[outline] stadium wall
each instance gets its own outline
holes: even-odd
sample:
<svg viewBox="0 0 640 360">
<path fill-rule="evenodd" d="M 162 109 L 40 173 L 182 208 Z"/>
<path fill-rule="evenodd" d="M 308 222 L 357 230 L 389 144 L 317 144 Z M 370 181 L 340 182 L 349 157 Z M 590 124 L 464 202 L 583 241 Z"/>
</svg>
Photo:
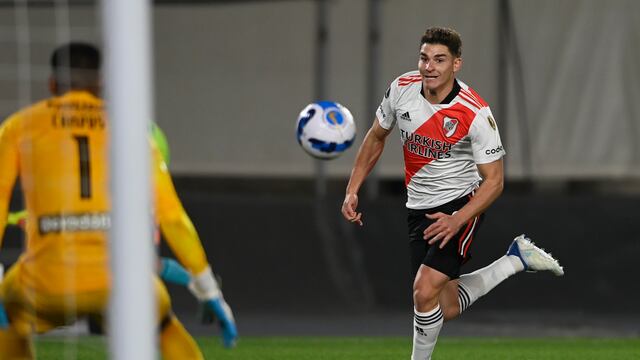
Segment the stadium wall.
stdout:
<svg viewBox="0 0 640 360">
<path fill-rule="evenodd" d="M 250 313 L 311 313 L 327 311 L 365 312 L 372 311 L 404 311 L 411 308 L 411 277 L 409 273 L 405 202 L 400 183 L 388 183 L 383 187 L 385 195 L 374 201 L 363 198 L 360 205 L 365 226 L 361 228 L 342 221 L 339 209 L 343 198 L 337 190 L 322 202 L 310 195 L 312 185 L 304 182 L 270 181 L 235 186 L 231 191 L 228 185 L 182 177 L 176 179 L 180 195 L 199 232 L 215 271 L 222 276 L 225 295 L 238 310 Z M 472 249 L 472 260 L 462 269 L 469 272 L 486 265 L 504 254 L 511 239 L 524 232 L 555 255 L 565 267 L 566 275 L 559 279 L 548 273 L 520 274 L 501 285 L 488 297 L 477 304 L 474 311 L 504 310 L 582 312 L 586 314 L 624 313 L 630 316 L 640 315 L 636 303 L 640 295 L 640 286 L 635 279 L 635 261 L 640 248 L 634 228 L 640 196 L 586 192 L 577 187 L 569 191 L 527 189 L 513 183 L 490 209 Z M 184 307 L 193 306 L 193 299 L 182 289 L 173 289 L 177 304 Z M 335 189 L 341 188 L 344 183 L 335 183 Z"/>
<path fill-rule="evenodd" d="M 508 48 L 498 40 L 503 29 L 498 19 L 498 1 L 457 0 L 446 2 L 411 0 L 381 1 L 380 84 L 376 85 L 380 98 L 393 77 L 415 68 L 419 37 L 428 25 L 448 25 L 460 30 L 464 40 L 462 79 L 473 86 L 497 110 L 502 101 L 506 103 L 507 114 L 496 114 L 508 154 L 507 175 L 511 178 L 531 177 L 535 179 L 606 178 L 640 178 L 640 151 L 635 140 L 640 134 L 638 123 L 640 86 L 629 79 L 637 78 L 635 65 L 640 59 L 639 25 L 640 3 L 630 0 L 615 0 L 607 3 L 579 0 L 569 2 L 545 1 L 509 1 L 519 59 L 510 50 L 506 68 L 498 69 L 498 56 Z M 293 134 L 295 118 L 302 107 L 313 99 L 313 52 L 315 37 L 314 1 L 286 1 L 282 2 L 256 2 L 219 6 L 156 7 L 156 48 L 158 91 L 158 121 L 168 130 L 175 155 L 174 170 L 180 173 L 231 176 L 290 176 L 307 177 L 313 174 L 313 162 L 298 150 Z M 329 1 L 328 59 L 327 96 L 349 106 L 358 122 L 360 141 L 373 120 L 363 117 L 372 110 L 365 109 L 366 19 L 367 0 Z M 401 152 L 392 150 L 385 153 L 378 167 L 379 176 L 395 178 L 401 177 Z M 327 165 L 327 172 L 335 176 L 347 175 L 356 152 L 352 151 L 342 158 Z M 498 98 L 498 75 L 502 72 L 508 75 L 506 98 Z M 397 149 L 400 143 L 398 134 L 391 134 L 388 149 Z M 524 82 L 521 90 L 515 81 L 519 76 Z"/>
<path fill-rule="evenodd" d="M 464 40 L 464 67 L 459 77 L 473 86 L 498 111 L 504 103 L 507 113 L 496 115 L 508 153 L 507 176 L 512 179 L 640 178 L 639 120 L 640 105 L 634 100 L 640 96 L 637 65 L 640 60 L 640 3 L 632 0 L 613 0 L 606 3 L 582 0 L 568 2 L 509 0 L 514 27 L 513 31 L 520 60 L 519 65 L 512 51 L 507 52 L 507 67 L 498 69 L 499 57 L 507 48 L 498 37 L 505 31 L 498 18 L 500 0 L 456 0 L 445 2 L 414 0 L 381 1 L 380 81 L 375 90 L 381 97 L 392 78 L 415 67 L 419 36 L 428 25 L 448 25 L 460 30 Z M 299 111 L 313 99 L 316 2 L 309 0 L 267 1 L 157 4 L 154 9 L 156 119 L 168 134 L 173 156 L 172 171 L 185 175 L 278 177 L 288 176 L 307 178 L 314 174 L 314 164 L 298 147 L 294 137 L 294 122 Z M 101 43 L 98 10 L 89 3 L 68 7 L 68 21 L 61 23 L 60 9 L 49 6 L 30 6 L 26 20 L 17 17 L 13 6 L 0 6 L 3 51 L 0 55 L 0 116 L 6 116 L 25 103 L 47 96 L 48 57 L 52 49 L 65 38 Z M 372 120 L 364 117 L 373 109 L 366 109 L 367 0 L 329 1 L 327 96 L 348 106 L 357 119 L 360 141 Z M 386 178 L 401 178 L 402 164 L 399 135 L 391 134 L 388 149 L 378 165 L 378 174 Z M 356 151 L 350 151 L 342 158 L 327 164 L 327 173 L 336 177 L 347 176 Z M 498 98 L 500 73 L 508 75 L 506 98 Z M 523 88 L 513 81 L 519 76 L 524 80 Z M 26 37 L 30 43 L 26 47 L 17 40 Z M 32 72 L 24 79 L 23 66 Z M 521 89 L 525 102 L 519 101 Z"/>
<path fill-rule="evenodd" d="M 283 314 L 288 315 L 334 313 L 376 313 L 409 311 L 411 307 L 411 283 L 408 256 L 405 199 L 400 182 L 384 182 L 381 187 L 383 195 L 374 201 L 362 197 L 360 207 L 365 225 L 358 228 L 341 219 L 340 210 L 344 181 L 332 182 L 327 199 L 319 200 L 312 196 L 313 184 L 304 180 L 264 179 L 260 181 L 205 179 L 198 177 L 176 177 L 175 182 L 184 206 L 195 224 L 214 271 L 221 276 L 224 294 L 239 314 Z M 462 270 L 469 272 L 488 264 L 503 254 L 512 238 L 524 232 L 555 255 L 565 268 L 565 277 L 557 278 L 548 273 L 520 274 L 497 287 L 490 296 L 474 305 L 474 312 L 505 310 L 529 312 L 581 313 L 587 316 L 612 314 L 640 318 L 637 302 L 640 297 L 640 285 L 635 278 L 640 245 L 635 229 L 640 196 L 606 191 L 596 192 L 578 185 L 568 188 L 531 189 L 527 184 L 508 183 L 505 192 L 490 209 L 472 248 L 472 259 Z M 18 258 L 23 245 L 23 232 L 10 226 L 5 233 L 0 260 L 7 268 Z M 169 285 L 176 312 L 191 313 L 197 302 L 184 288 Z M 20 208 L 20 197 L 14 195 L 11 208 Z M 159 252 L 166 256 L 173 256 L 164 243 Z"/>
</svg>

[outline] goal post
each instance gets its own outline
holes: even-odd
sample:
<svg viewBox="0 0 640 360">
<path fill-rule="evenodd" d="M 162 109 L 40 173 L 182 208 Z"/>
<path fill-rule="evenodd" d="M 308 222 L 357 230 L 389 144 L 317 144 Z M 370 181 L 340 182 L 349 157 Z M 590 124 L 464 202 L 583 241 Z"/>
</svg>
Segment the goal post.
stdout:
<svg viewBox="0 0 640 360">
<path fill-rule="evenodd" d="M 149 123 L 152 118 L 152 84 L 151 37 L 150 24 L 151 4 L 149 0 L 102 0 L 102 14 L 105 51 L 105 77 L 107 107 L 111 125 L 111 161 L 112 223 L 110 236 L 113 282 L 109 313 L 110 340 L 109 347 L 113 359 L 156 359 L 155 311 L 156 305 L 152 280 L 153 256 L 151 226 L 151 204 L 150 151 L 148 140 Z"/>
</svg>

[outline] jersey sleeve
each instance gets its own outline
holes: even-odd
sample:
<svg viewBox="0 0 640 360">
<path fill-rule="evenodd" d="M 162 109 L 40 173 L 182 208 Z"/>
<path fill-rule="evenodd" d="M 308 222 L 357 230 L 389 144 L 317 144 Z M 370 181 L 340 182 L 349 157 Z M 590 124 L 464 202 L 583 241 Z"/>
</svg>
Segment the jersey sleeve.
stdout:
<svg viewBox="0 0 640 360">
<path fill-rule="evenodd" d="M 204 250 L 197 232 L 192 222 L 186 213 L 178 197 L 169 172 L 160 152 L 155 145 L 152 144 L 152 157 L 154 173 L 155 201 L 155 207 L 156 219 L 167 243 L 170 248 L 182 265 L 186 267 L 192 274 L 198 274 L 207 268 L 208 264 Z"/>
<path fill-rule="evenodd" d="M 484 106 L 477 114 L 470 128 L 469 132 L 475 164 L 484 164 L 499 160 L 507 153 L 502 144 L 497 124 L 489 108 Z"/>
<path fill-rule="evenodd" d="M 376 116 L 381 127 L 388 130 L 394 128 L 396 121 L 395 109 L 397 100 L 398 88 L 397 84 L 398 80 L 396 78 L 390 85 L 385 92 L 381 102 L 376 112 Z"/>
</svg>

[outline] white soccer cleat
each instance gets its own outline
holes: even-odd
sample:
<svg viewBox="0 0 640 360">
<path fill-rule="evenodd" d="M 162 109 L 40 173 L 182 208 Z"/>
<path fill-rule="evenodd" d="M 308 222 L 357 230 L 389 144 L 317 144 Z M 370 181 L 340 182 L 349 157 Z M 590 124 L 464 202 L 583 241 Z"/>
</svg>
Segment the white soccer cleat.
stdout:
<svg viewBox="0 0 640 360">
<path fill-rule="evenodd" d="M 564 270 L 557 260 L 552 257 L 551 254 L 538 247 L 528 238 L 523 234 L 514 239 L 507 252 L 507 255 L 517 256 L 522 262 L 526 271 L 532 272 L 549 270 L 558 277 L 564 275 Z"/>
</svg>

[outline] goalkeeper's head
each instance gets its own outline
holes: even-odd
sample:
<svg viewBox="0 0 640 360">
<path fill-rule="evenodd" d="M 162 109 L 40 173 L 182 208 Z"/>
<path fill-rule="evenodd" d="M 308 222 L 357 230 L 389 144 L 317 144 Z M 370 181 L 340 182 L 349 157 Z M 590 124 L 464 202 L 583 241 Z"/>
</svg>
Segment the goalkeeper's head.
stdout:
<svg viewBox="0 0 640 360">
<path fill-rule="evenodd" d="M 70 90 L 85 90 L 99 96 L 101 84 L 100 77 L 101 58 L 100 51 L 94 46 L 87 43 L 73 42 L 57 47 L 51 56 L 50 63 L 52 72 L 49 83 L 50 91 L 56 95 L 61 95 Z"/>
</svg>

